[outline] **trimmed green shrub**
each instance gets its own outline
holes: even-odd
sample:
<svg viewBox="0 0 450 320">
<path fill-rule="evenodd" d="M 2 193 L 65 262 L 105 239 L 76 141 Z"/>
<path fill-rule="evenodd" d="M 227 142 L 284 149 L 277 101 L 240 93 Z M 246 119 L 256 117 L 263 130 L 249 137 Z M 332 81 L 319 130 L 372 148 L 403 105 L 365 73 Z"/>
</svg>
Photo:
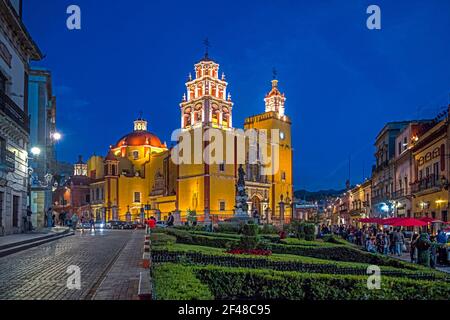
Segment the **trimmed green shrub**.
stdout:
<svg viewBox="0 0 450 320">
<path fill-rule="evenodd" d="M 333 245 L 316 247 L 316 246 L 272 244 L 270 244 L 270 249 L 273 253 L 286 254 L 291 254 L 329 260 L 340 261 L 356 262 L 382 266 L 390 266 L 398 268 L 402 268 L 412 270 L 417 270 L 417 266 L 392 258 L 372 253 L 365 252 L 359 249 L 348 246 L 343 246 Z"/>
<path fill-rule="evenodd" d="M 380 290 L 368 290 L 367 285 L 367 276 L 336 275 L 287 272 L 207 266 L 193 268 L 194 272 L 201 282 L 207 284 L 216 299 L 276 299 L 299 300 L 427 300 L 447 300 L 450 295 L 450 284 L 446 283 L 417 280 L 383 277 Z"/>
<path fill-rule="evenodd" d="M 190 233 L 184 230 L 168 229 L 166 232 L 170 235 L 172 235 L 176 237 L 178 243 L 190 244 L 194 245 L 209 246 L 223 248 L 229 248 L 234 244 L 238 243 L 239 239 L 232 238 L 216 237 L 212 236 L 198 235 L 194 233 Z"/>
<path fill-rule="evenodd" d="M 303 229 L 304 229 L 305 239 L 305 240 L 310 241 L 314 241 L 315 239 L 315 225 L 310 223 L 305 223 Z"/>
<path fill-rule="evenodd" d="M 214 297 L 209 289 L 207 285 L 201 283 L 200 279 L 197 279 L 191 267 L 185 266 L 178 264 L 174 264 L 166 263 L 168 264 L 156 265 L 152 271 L 152 276 L 155 287 L 156 300 L 212 300 Z"/>
<path fill-rule="evenodd" d="M 324 235 L 322 238 L 323 241 L 329 243 L 344 245 L 348 245 L 350 243 L 343 239 L 331 234 L 326 234 L 328 235 Z"/>
<path fill-rule="evenodd" d="M 220 233 L 236 233 L 236 234 L 240 233 L 243 225 L 243 223 L 233 222 L 220 222 L 214 230 Z"/>
<path fill-rule="evenodd" d="M 292 271 L 312 273 L 340 274 L 349 275 L 366 275 L 368 265 L 343 263 L 328 261 L 301 261 L 277 260 L 262 256 L 250 256 L 230 255 L 226 253 L 218 254 L 213 254 L 172 250 L 156 249 L 152 251 L 152 261 L 155 263 L 184 263 L 206 265 L 214 265 L 228 267 L 236 267 L 258 269 L 266 269 L 282 271 Z M 414 279 L 439 280 L 445 281 L 445 277 L 432 272 L 424 273 L 403 270 L 390 267 L 381 267 L 381 271 L 384 276 L 389 276 L 402 277 Z M 450 282 L 450 278 L 446 281 Z"/>
<path fill-rule="evenodd" d="M 269 235 L 277 235 L 279 231 L 275 226 L 267 224 L 264 224 L 262 228 L 260 228 L 260 234 Z"/>
<path fill-rule="evenodd" d="M 165 233 L 157 233 L 153 232 L 150 234 L 150 238 L 152 246 L 165 246 L 173 244 L 176 242 L 176 237 L 169 235 Z"/>
<path fill-rule="evenodd" d="M 258 233 L 258 229 L 259 229 L 258 225 L 251 223 L 250 223 L 243 225 L 241 239 L 238 245 L 236 246 L 240 249 L 242 249 L 249 250 L 256 249 L 259 243 Z"/>
<path fill-rule="evenodd" d="M 170 229 L 175 229 L 187 231 L 199 231 L 199 232 L 207 230 L 205 229 L 207 228 L 203 225 L 190 226 L 186 225 L 179 225 L 181 226 L 176 226 Z"/>
</svg>

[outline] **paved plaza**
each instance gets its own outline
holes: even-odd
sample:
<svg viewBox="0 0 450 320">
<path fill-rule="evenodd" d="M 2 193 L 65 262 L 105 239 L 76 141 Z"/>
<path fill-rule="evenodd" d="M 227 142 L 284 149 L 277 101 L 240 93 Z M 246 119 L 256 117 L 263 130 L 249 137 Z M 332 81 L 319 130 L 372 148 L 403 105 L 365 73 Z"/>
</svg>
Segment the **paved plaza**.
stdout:
<svg viewBox="0 0 450 320">
<path fill-rule="evenodd" d="M 142 256 L 144 232 L 139 230 L 131 231 L 100 231 L 95 232 L 85 231 L 84 233 L 78 232 L 73 236 L 66 237 L 46 244 L 4 257 L 0 259 L 0 299 L 70 300 L 113 299 L 137 299 L 137 290 L 140 268 L 140 257 Z M 67 272 L 69 266 L 76 266 L 80 268 L 81 274 L 81 289 L 68 289 L 67 280 L 71 274 Z"/>
</svg>

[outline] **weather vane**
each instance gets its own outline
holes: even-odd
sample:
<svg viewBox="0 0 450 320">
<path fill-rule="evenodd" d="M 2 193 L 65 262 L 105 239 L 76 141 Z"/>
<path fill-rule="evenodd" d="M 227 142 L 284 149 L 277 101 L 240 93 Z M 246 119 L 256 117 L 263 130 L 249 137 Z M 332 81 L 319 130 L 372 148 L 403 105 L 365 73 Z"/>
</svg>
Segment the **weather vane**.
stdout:
<svg viewBox="0 0 450 320">
<path fill-rule="evenodd" d="M 211 46 L 208 38 L 207 37 L 204 41 L 205 49 L 205 57 L 207 58 L 209 54 L 209 49 Z"/>
</svg>

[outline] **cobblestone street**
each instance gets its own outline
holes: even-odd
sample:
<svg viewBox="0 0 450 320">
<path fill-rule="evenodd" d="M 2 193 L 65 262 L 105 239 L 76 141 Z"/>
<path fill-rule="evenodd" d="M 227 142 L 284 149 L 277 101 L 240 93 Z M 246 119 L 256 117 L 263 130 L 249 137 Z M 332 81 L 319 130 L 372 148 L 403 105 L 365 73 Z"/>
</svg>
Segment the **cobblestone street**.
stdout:
<svg viewBox="0 0 450 320">
<path fill-rule="evenodd" d="M 89 299 L 136 299 L 140 268 L 139 264 L 143 248 L 144 231 L 112 231 L 106 230 L 93 233 L 85 231 L 82 235 L 79 231 L 74 235 L 8 256 L 0 258 L 0 299 L 78 300 Z M 66 273 L 69 266 L 78 266 L 81 271 L 81 290 L 69 290 L 66 285 L 70 274 Z"/>
</svg>

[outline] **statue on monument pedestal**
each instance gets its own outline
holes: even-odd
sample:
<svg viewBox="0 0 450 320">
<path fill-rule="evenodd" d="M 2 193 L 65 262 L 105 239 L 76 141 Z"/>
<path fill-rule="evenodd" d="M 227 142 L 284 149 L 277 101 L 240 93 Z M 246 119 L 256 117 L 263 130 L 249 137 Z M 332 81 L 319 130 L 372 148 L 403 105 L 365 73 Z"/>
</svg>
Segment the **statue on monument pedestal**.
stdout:
<svg viewBox="0 0 450 320">
<path fill-rule="evenodd" d="M 249 216 L 248 211 L 248 196 L 245 189 L 245 173 L 242 164 L 241 164 L 238 171 L 238 181 L 236 187 L 236 198 L 235 215 L 238 216 L 243 216 L 247 217 Z"/>
</svg>

